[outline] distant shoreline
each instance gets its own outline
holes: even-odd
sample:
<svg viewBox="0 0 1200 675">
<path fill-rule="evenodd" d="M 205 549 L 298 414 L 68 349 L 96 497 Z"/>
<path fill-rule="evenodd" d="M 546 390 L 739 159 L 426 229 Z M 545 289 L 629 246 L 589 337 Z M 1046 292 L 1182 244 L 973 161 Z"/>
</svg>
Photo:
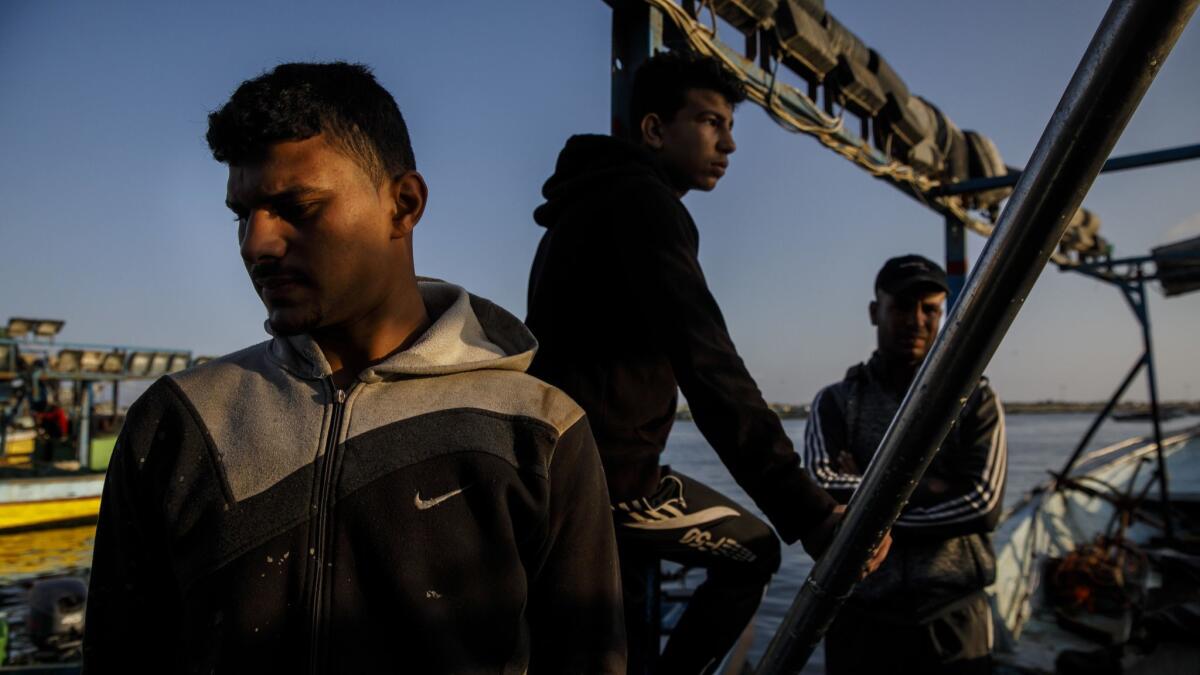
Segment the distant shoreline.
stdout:
<svg viewBox="0 0 1200 675">
<path fill-rule="evenodd" d="M 1004 402 L 1005 412 L 1009 414 L 1049 414 L 1096 413 L 1102 410 L 1106 402 L 1035 401 L 1037 402 Z M 1200 401 L 1168 401 L 1160 403 L 1161 413 L 1164 418 L 1188 415 L 1200 415 Z M 806 419 L 809 415 L 809 408 L 807 404 L 801 405 L 777 403 L 772 403 L 768 406 L 783 419 Z M 1116 416 L 1138 416 L 1149 415 L 1150 407 L 1148 402 L 1124 402 L 1117 405 L 1113 411 Z M 685 407 L 677 411 L 676 420 L 692 420 L 691 411 Z"/>
</svg>

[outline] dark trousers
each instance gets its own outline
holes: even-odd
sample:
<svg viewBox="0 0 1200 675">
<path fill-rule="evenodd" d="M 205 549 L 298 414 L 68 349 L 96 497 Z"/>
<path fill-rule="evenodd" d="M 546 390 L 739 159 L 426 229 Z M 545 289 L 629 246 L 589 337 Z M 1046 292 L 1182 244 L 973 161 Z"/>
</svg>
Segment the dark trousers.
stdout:
<svg viewBox="0 0 1200 675">
<path fill-rule="evenodd" d="M 629 673 L 695 674 L 711 672 L 736 641 L 756 611 L 768 582 L 780 564 L 780 545 L 774 533 L 765 523 L 728 498 L 689 477 L 664 469 L 658 491 L 649 497 L 612 505 L 621 560 L 629 654 Z M 660 657 L 656 660 L 657 649 L 652 630 L 654 618 L 647 572 L 662 559 L 707 570 L 707 578 L 695 591 Z"/>
<path fill-rule="evenodd" d="M 991 655 L 992 634 L 991 611 L 986 596 L 980 593 L 947 606 L 924 620 L 906 623 L 860 611 L 851 606 L 844 606 L 825 636 L 825 661 L 827 675 L 853 675 L 875 673 L 903 675 L 984 675 L 992 672 Z"/>
</svg>

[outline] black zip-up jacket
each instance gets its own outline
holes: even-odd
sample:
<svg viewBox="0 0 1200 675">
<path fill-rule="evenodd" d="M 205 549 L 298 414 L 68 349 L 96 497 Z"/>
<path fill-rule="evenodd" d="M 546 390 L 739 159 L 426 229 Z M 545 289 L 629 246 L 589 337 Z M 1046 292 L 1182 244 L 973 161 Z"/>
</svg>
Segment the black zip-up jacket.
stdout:
<svg viewBox="0 0 1200 675">
<path fill-rule="evenodd" d="M 411 347 L 368 369 L 345 391 L 334 390 L 326 360 L 309 336 L 278 338 L 157 381 L 131 408 L 109 468 L 97 531 L 84 645 L 86 672 L 425 673 L 624 673 L 624 629 L 614 535 L 599 461 L 583 411 L 563 393 L 523 373 L 537 344 L 516 317 L 447 283 L 420 282 L 420 289 L 433 324 Z"/>
<path fill-rule="evenodd" d="M 547 201 L 534 212 L 535 221 L 546 228 L 533 265 L 529 290 L 527 323 L 542 345 L 529 372 L 565 390 L 587 411 L 606 472 L 613 502 L 651 495 L 657 486 L 659 463 L 676 412 L 678 388 L 685 394 L 696 424 L 736 479 L 770 519 L 784 540 L 793 543 L 826 519 L 836 503 L 806 475 L 777 415 L 770 410 L 734 347 L 719 308 L 709 290 L 698 261 L 698 230 L 650 153 L 636 145 L 609 136 L 572 136 L 559 156 L 555 172 L 542 189 Z"/>
<path fill-rule="evenodd" d="M 952 602 L 978 592 L 994 581 L 996 561 L 989 535 L 1000 519 L 1006 479 L 1007 453 L 1003 406 L 984 378 L 969 397 L 950 432 L 894 526 L 892 548 L 880 568 L 856 586 L 850 605 L 911 621 Z M 843 381 L 825 387 L 815 397 L 806 433 L 804 461 L 816 480 L 840 501 L 847 502 L 859 484 L 905 394 L 889 388 L 878 354 L 866 363 L 850 367 Z"/>
</svg>

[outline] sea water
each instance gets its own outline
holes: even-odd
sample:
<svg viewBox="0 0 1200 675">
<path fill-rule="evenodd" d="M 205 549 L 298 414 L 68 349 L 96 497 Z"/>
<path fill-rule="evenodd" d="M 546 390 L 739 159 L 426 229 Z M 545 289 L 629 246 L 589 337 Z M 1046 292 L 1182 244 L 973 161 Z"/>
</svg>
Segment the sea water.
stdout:
<svg viewBox="0 0 1200 675">
<path fill-rule="evenodd" d="M 1060 471 L 1094 419 L 1092 414 L 1023 414 L 1006 416 L 1006 429 L 1009 449 L 1008 478 L 1004 500 L 1005 509 L 1020 500 L 1029 490 L 1051 478 L 1048 471 Z M 762 513 L 736 484 L 694 423 L 675 424 L 662 462 L 724 493 L 762 517 Z M 754 641 L 750 651 L 751 663 L 758 661 L 813 565 L 812 559 L 797 544 L 784 548 L 780 571 L 773 579 L 755 620 Z M 1100 428 L 1087 449 L 1100 448 L 1134 436 L 1152 435 L 1149 422 L 1124 423 L 1108 420 Z M 803 441 L 807 420 L 784 419 L 785 429 L 799 450 Z M 1200 423 L 1200 417 L 1184 417 L 1163 423 L 1163 435 Z M 803 673 L 823 673 L 823 652 L 818 648 Z"/>
<path fill-rule="evenodd" d="M 0 612 L 6 609 L 14 619 L 24 611 L 19 600 L 31 579 L 44 576 L 85 573 L 90 560 L 94 530 L 88 526 L 0 536 Z M 1007 416 L 1007 434 L 1009 450 L 1008 483 L 1005 498 L 1006 507 L 1017 501 L 1030 489 L 1048 479 L 1048 471 L 1061 469 L 1093 419 L 1089 414 L 1026 414 Z M 746 495 L 736 484 L 695 425 L 690 422 L 678 422 L 673 429 L 663 461 L 675 469 L 711 486 L 761 515 Z M 780 571 L 773 580 L 755 620 L 754 641 L 750 654 L 752 662 L 757 662 L 812 566 L 812 561 L 798 545 L 785 547 Z M 1133 436 L 1150 435 L 1149 423 L 1123 423 L 1108 421 L 1100 429 L 1088 449 L 1103 447 Z M 806 420 L 784 420 L 785 430 L 797 445 L 803 442 Z M 1200 423 L 1200 417 L 1186 417 L 1164 423 L 1164 434 Z M 823 654 L 818 648 L 804 673 L 823 673 Z"/>
</svg>

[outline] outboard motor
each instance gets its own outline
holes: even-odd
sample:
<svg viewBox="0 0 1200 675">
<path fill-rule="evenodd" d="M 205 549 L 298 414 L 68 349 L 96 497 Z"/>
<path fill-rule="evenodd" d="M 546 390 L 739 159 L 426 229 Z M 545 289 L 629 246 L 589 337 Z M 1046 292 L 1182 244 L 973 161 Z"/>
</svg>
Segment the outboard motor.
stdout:
<svg viewBox="0 0 1200 675">
<path fill-rule="evenodd" d="M 84 581 L 77 577 L 64 577 L 36 581 L 29 592 L 29 628 L 30 638 L 39 649 L 50 651 L 66 650 L 80 647 L 83 635 L 87 587 Z"/>
</svg>

